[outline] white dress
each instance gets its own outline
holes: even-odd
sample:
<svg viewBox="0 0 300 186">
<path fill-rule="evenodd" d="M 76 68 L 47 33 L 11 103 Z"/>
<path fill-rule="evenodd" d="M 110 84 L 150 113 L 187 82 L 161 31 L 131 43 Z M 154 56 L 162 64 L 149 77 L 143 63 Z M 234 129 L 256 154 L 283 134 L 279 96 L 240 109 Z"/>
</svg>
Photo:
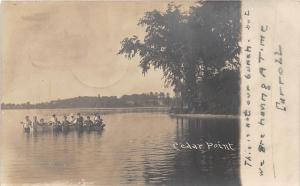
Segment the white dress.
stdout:
<svg viewBox="0 0 300 186">
<path fill-rule="evenodd" d="M 29 121 L 25 120 L 23 123 L 23 128 L 29 128 L 32 124 L 31 120 L 27 120 Z"/>
</svg>

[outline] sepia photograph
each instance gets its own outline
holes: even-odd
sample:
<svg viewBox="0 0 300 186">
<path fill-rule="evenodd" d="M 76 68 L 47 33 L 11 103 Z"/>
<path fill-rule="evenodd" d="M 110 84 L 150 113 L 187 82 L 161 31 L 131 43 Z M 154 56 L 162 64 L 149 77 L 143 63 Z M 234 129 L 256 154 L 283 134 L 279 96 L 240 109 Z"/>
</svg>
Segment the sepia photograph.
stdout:
<svg viewBox="0 0 300 186">
<path fill-rule="evenodd" d="M 1 119 L 0 129 L 1 137 L 0 185 L 132 185 L 213 186 L 242 186 L 240 172 L 241 168 L 240 143 L 241 72 L 240 67 L 242 16 L 241 1 L 50 1 L 2 1 L 1 8 Z"/>
</svg>

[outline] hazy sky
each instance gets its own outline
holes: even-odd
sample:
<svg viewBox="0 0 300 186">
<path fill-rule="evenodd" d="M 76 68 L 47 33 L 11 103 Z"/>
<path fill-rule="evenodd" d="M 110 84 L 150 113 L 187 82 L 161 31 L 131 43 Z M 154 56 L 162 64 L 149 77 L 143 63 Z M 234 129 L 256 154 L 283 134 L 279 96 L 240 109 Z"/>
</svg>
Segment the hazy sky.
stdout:
<svg viewBox="0 0 300 186">
<path fill-rule="evenodd" d="M 156 9 L 162 10 L 166 8 L 168 2 L 142 2 L 36 2 L 5 3 L 2 7 L 2 64 L 2 101 L 18 103 L 28 101 L 35 102 L 48 101 L 54 99 L 81 96 L 112 95 L 119 96 L 125 94 L 140 93 L 154 91 L 172 92 L 170 88 L 164 88 L 161 71 L 150 71 L 146 76 L 142 75 L 141 70 L 138 66 L 138 58 L 129 61 L 120 55 L 116 55 L 120 47 L 120 42 L 124 37 L 133 35 L 144 36 L 144 29 L 137 26 L 138 19 L 142 17 L 145 11 Z M 185 7 L 189 7 L 186 2 Z"/>
</svg>

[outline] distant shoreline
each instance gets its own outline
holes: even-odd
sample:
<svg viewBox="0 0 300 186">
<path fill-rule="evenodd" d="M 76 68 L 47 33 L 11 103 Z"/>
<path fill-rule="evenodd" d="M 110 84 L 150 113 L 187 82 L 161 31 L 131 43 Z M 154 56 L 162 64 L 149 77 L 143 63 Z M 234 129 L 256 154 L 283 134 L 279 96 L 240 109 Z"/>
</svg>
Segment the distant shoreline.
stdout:
<svg viewBox="0 0 300 186">
<path fill-rule="evenodd" d="M 172 116 L 179 118 L 190 118 L 211 119 L 209 118 L 216 119 L 239 119 L 240 117 L 240 115 L 227 115 L 223 114 L 225 115 L 219 114 L 169 114 Z"/>
<path fill-rule="evenodd" d="M 94 108 L 87 108 L 83 107 L 83 108 L 78 107 L 74 108 L 16 108 L 12 109 L 8 108 L 1 108 L 1 110 L 55 110 L 59 109 L 63 110 L 72 109 L 92 110 L 135 110 L 139 109 L 144 110 L 150 109 L 157 110 L 164 110 L 169 111 L 170 109 L 170 107 L 165 107 L 161 106 L 163 107 L 112 107 Z"/>
</svg>

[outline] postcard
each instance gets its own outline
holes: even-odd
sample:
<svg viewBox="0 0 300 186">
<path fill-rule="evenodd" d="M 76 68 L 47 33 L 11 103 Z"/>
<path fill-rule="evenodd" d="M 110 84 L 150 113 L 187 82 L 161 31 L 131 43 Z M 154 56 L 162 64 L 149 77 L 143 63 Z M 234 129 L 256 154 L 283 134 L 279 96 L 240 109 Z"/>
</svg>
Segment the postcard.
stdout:
<svg viewBox="0 0 300 186">
<path fill-rule="evenodd" d="M 125 1 L 1 1 L 1 72 L 0 185 L 103 185 L 107 186 L 128 185 L 213 186 L 299 186 L 299 108 L 300 10 L 300 1 L 253 1 Z"/>
</svg>

